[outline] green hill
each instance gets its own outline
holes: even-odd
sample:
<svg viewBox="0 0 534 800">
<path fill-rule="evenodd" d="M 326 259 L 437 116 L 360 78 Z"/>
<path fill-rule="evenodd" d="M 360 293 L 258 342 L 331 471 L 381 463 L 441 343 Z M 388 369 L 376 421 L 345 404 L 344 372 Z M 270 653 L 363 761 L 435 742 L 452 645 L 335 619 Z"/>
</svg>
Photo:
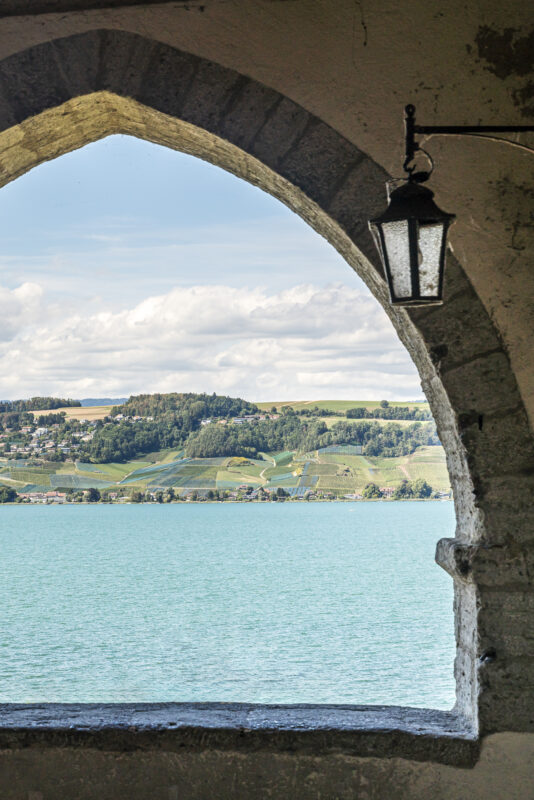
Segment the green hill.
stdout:
<svg viewBox="0 0 534 800">
<path fill-rule="evenodd" d="M 427 403 L 368 401 L 322 401 L 254 404 L 241 399 L 214 395 L 170 394 L 166 395 L 138 395 L 103 418 L 93 418 L 91 408 L 70 407 L 70 414 L 52 414 L 47 418 L 46 427 L 40 429 L 30 413 L 3 413 L 5 458 L 0 458 L 0 484 L 24 493 L 66 490 L 70 495 L 92 488 L 107 493 L 155 492 L 173 490 L 177 496 L 237 493 L 284 490 L 290 497 L 361 495 L 370 482 L 389 495 L 406 481 L 426 481 L 434 492 L 448 492 L 450 487 L 444 452 L 437 438 Z"/>
</svg>

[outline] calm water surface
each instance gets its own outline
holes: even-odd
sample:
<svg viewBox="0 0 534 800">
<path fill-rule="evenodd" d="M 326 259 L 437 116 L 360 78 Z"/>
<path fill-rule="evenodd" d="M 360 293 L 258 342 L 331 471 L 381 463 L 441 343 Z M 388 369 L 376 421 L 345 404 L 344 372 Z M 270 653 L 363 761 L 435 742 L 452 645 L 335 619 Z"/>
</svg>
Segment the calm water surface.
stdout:
<svg viewBox="0 0 534 800">
<path fill-rule="evenodd" d="M 112 506 L 0 506 L 0 549 L 2 564 L 0 587 L 0 702 L 250 701 L 254 702 L 377 703 L 448 708 L 454 704 L 452 581 L 433 561 L 436 540 L 454 533 L 453 503 L 381 502 L 375 503 L 228 504 Z"/>
</svg>

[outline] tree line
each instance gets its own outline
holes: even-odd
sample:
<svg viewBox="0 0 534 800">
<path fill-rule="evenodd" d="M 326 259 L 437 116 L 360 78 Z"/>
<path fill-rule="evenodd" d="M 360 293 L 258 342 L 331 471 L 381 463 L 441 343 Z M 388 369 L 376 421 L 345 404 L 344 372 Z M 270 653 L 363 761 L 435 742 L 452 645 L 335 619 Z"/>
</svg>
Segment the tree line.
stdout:
<svg viewBox="0 0 534 800">
<path fill-rule="evenodd" d="M 51 410 L 64 407 L 80 407 L 82 403 L 78 400 L 50 397 L 33 397 L 25 400 L 0 401 L 0 413 L 9 412 L 21 412 L 45 410 Z"/>
<path fill-rule="evenodd" d="M 190 434 L 186 446 L 186 455 L 198 458 L 222 456 L 234 456 L 255 457 L 261 452 L 270 452 L 288 450 L 304 453 L 333 445 L 361 445 L 363 455 L 389 457 L 412 454 L 419 446 L 440 444 L 434 423 L 423 424 L 418 422 L 405 426 L 389 423 L 383 426 L 376 422 L 361 421 L 355 423 L 338 421 L 329 430 L 323 421 L 302 422 L 296 415 L 289 415 L 275 420 L 265 420 L 252 425 L 206 426 Z"/>
<path fill-rule="evenodd" d="M 217 417 L 237 417 L 259 413 L 259 408 L 254 404 L 239 398 L 214 394 L 182 393 L 156 393 L 131 396 L 127 402 L 120 406 L 116 406 L 112 412 L 113 416 L 121 415 L 130 416 L 149 416 L 158 417 L 168 414 L 178 414 L 183 417 L 188 416 L 195 421 L 199 421 L 204 418 Z"/>
<path fill-rule="evenodd" d="M 417 479 L 413 481 L 403 480 L 400 485 L 396 487 L 392 495 L 392 500 L 413 499 L 424 499 L 429 498 L 432 494 L 432 487 L 423 479 Z M 371 482 L 366 485 L 362 493 L 363 499 L 379 499 L 384 496 L 384 492 L 379 488 L 377 484 Z"/>
<path fill-rule="evenodd" d="M 151 421 L 140 421 L 134 424 L 123 422 L 107 425 L 97 424 L 93 440 L 81 446 L 80 455 L 96 463 L 129 460 L 139 455 L 164 449 L 185 446 L 186 456 L 196 458 L 238 456 L 255 458 L 259 453 L 288 450 L 304 453 L 332 445 L 360 445 L 364 455 L 390 457 L 412 454 L 421 445 L 439 445 L 439 441 L 434 424 L 415 422 L 407 426 L 401 426 L 392 422 L 385 425 L 366 420 L 357 422 L 339 421 L 329 429 L 322 420 L 302 421 L 296 414 L 273 420 L 263 420 L 250 424 L 212 424 L 199 427 L 198 420 L 188 415 L 169 412 Z"/>
</svg>

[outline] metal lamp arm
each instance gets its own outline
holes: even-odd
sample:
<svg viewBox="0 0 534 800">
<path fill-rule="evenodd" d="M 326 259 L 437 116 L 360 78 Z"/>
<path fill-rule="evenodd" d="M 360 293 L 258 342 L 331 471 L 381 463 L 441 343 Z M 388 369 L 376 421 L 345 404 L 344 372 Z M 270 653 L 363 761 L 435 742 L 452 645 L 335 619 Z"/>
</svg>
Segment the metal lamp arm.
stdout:
<svg viewBox="0 0 534 800">
<path fill-rule="evenodd" d="M 534 132 L 534 125 L 528 125 L 520 126 L 516 125 L 510 126 L 499 125 L 457 126 L 418 125 L 415 121 L 415 106 L 410 104 L 405 107 L 405 154 L 404 169 L 408 174 L 410 180 L 417 180 L 421 182 L 429 177 L 427 173 L 414 173 L 414 167 L 409 166 L 417 151 L 425 152 L 415 140 L 415 134 L 431 135 L 435 134 L 442 135 L 476 135 L 496 133 L 509 133 Z M 533 153 L 533 149 L 505 139 L 498 139 L 512 145 L 519 146 Z"/>
</svg>

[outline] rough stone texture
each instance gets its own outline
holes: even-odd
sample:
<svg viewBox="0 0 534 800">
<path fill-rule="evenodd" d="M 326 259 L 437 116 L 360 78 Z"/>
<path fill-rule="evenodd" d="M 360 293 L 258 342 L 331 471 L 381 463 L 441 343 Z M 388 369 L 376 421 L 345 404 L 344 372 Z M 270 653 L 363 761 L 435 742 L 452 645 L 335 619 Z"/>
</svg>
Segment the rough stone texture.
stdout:
<svg viewBox="0 0 534 800">
<path fill-rule="evenodd" d="M 319 731 L 321 715 L 315 710 L 298 738 L 286 719 L 276 728 L 284 747 L 269 752 L 266 729 L 243 733 L 247 751 L 234 727 L 229 733 L 230 749 L 222 750 L 202 724 L 195 735 L 207 747 L 170 753 L 172 735 L 163 733 L 168 750 L 138 750 L 148 743 L 133 730 L 113 741 L 121 752 L 76 746 L 42 722 L 30 747 L 7 749 L 0 757 L 5 768 L 0 784 L 1 797 L 40 800 L 50 797 L 281 797 L 448 798 L 532 798 L 532 736 L 487 735 L 494 731 L 534 731 L 534 642 L 532 638 L 534 453 L 531 428 L 534 417 L 532 223 L 532 156 L 496 142 L 432 139 L 431 148 L 439 167 L 432 181 L 440 205 L 459 214 L 451 235 L 455 256 L 448 259 L 444 306 L 431 310 L 392 310 L 365 220 L 385 205 L 383 181 L 388 174 L 398 175 L 402 143 L 399 114 L 408 99 L 419 105 L 424 123 L 523 122 L 531 111 L 528 73 L 530 8 L 519 0 L 469 9 L 455 0 L 438 9 L 422 0 L 408 6 L 389 0 L 363 7 L 348 0 L 283 2 L 206 0 L 204 13 L 195 2 L 121 8 L 111 0 L 101 12 L 99 0 L 43 0 L 31 6 L 37 17 L 6 18 L 0 30 L 0 183 L 7 183 L 42 162 L 112 133 L 128 133 L 204 158 L 263 188 L 285 203 L 332 243 L 385 307 L 418 368 L 446 450 L 457 512 L 456 540 L 440 545 L 438 558 L 455 580 L 457 708 L 483 737 L 480 761 L 472 771 L 416 761 L 415 741 L 425 756 L 443 761 L 452 739 L 440 730 L 431 744 L 405 727 L 411 712 L 402 710 L 392 732 L 376 731 L 376 721 L 364 714 L 363 731 Z M 27 3 L 8 0 L 0 10 L 3 15 L 29 11 Z M 366 751 L 347 756 L 345 734 Z M 340 753 L 329 750 L 335 737 L 343 742 Z M 461 753 L 472 747 L 472 742 L 459 741 Z M 41 16 L 48 9 L 66 13 Z"/>
<path fill-rule="evenodd" d="M 479 745 L 466 721 L 450 712 L 395 707 L 363 706 L 262 705 L 219 703 L 155 704 L 86 704 L 0 705 L 0 750 L 34 746 L 59 747 L 80 747 L 107 750 L 152 749 L 170 751 L 190 750 L 195 752 L 213 749 L 240 752 L 260 751 L 308 753 L 313 755 L 338 754 L 395 757 L 455 764 L 461 766 L 473 766 L 478 757 Z"/>
</svg>

